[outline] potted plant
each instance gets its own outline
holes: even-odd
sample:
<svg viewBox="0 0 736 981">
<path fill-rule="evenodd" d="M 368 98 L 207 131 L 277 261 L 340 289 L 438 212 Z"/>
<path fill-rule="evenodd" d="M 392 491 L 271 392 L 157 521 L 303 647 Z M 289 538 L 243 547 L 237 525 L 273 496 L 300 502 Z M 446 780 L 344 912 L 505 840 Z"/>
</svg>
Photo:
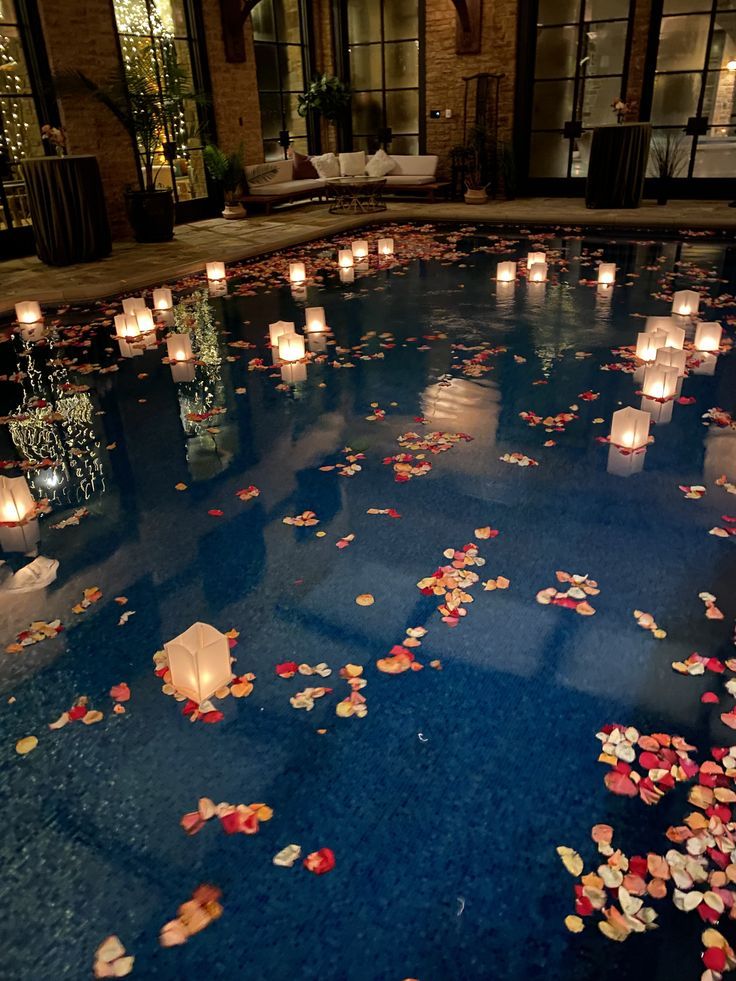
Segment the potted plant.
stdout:
<svg viewBox="0 0 736 981">
<path fill-rule="evenodd" d="M 686 160 L 686 148 L 681 134 L 668 130 L 664 137 L 658 137 L 653 140 L 650 150 L 650 163 L 657 179 L 657 205 L 667 205 L 671 181 L 678 176 Z"/>
<path fill-rule="evenodd" d="M 202 97 L 188 90 L 188 79 L 177 58 L 173 44 L 163 43 L 158 45 L 148 44 L 136 49 L 135 56 L 126 62 L 125 75 L 118 75 L 109 84 L 99 85 L 80 72 L 74 73 L 77 80 L 117 118 L 129 134 L 138 151 L 141 163 L 140 188 L 126 190 L 126 212 L 137 242 L 167 241 L 173 237 L 175 212 L 172 187 L 156 187 L 156 179 L 161 168 L 173 165 L 181 138 L 181 105 L 187 98 L 202 102 Z"/>
<path fill-rule="evenodd" d="M 487 189 L 489 182 L 486 165 L 486 148 L 485 131 L 480 127 L 474 127 L 471 133 L 470 141 L 467 146 L 465 160 L 465 189 L 464 199 L 467 204 L 484 204 L 488 199 Z"/>
<path fill-rule="evenodd" d="M 221 216 L 227 219 L 243 219 L 247 216 L 241 200 L 245 175 L 244 171 L 243 152 L 242 143 L 237 151 L 227 154 L 214 144 L 207 144 L 204 149 L 204 161 L 209 174 L 222 190 L 224 201 L 224 209 Z"/>
<path fill-rule="evenodd" d="M 337 124 L 342 120 L 346 109 L 350 102 L 351 94 L 348 86 L 335 76 L 329 76 L 323 73 L 315 78 L 309 85 L 304 93 L 298 96 L 297 112 L 301 117 L 305 117 L 311 112 L 318 113 L 328 123 Z"/>
</svg>

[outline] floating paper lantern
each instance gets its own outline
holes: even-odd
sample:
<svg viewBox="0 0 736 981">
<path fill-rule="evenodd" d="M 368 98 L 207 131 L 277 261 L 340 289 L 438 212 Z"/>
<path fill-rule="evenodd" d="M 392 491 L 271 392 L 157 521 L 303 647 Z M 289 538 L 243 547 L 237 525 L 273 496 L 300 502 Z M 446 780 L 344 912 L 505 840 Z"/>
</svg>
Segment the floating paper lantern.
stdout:
<svg viewBox="0 0 736 981">
<path fill-rule="evenodd" d="M 685 341 L 686 334 L 683 328 L 675 326 L 671 326 L 666 330 L 667 338 L 664 346 L 667 347 L 678 350 L 683 350 Z"/>
<path fill-rule="evenodd" d="M 42 320 L 42 312 L 39 303 L 35 301 L 21 301 L 15 305 L 16 318 L 19 323 L 24 324 L 31 324 Z"/>
<path fill-rule="evenodd" d="M 166 288 L 162 288 L 153 290 L 153 306 L 158 311 L 167 311 L 173 309 L 173 299 L 171 290 Z"/>
<path fill-rule="evenodd" d="M 0 477 L 0 522 L 7 523 L 20 523 L 30 518 L 35 510 L 35 503 L 25 478 L 21 476 L 16 478 Z"/>
<path fill-rule="evenodd" d="M 611 286 L 615 283 L 616 269 L 616 263 L 600 263 L 598 267 L 598 285 L 605 287 Z"/>
<path fill-rule="evenodd" d="M 279 335 L 278 342 L 278 356 L 281 361 L 290 362 L 298 361 L 305 356 L 305 342 L 303 336 L 295 333 L 287 333 Z"/>
<path fill-rule="evenodd" d="M 304 262 L 293 262 L 289 264 L 289 278 L 291 283 L 296 284 L 300 284 L 306 282 L 306 270 Z"/>
<path fill-rule="evenodd" d="M 116 332 L 116 337 L 131 340 L 140 336 L 140 330 L 137 318 L 135 314 L 127 314 L 119 314 L 114 317 L 114 321 Z"/>
<path fill-rule="evenodd" d="M 195 378 L 196 370 L 194 363 L 191 361 L 184 361 L 180 362 L 171 362 L 170 365 L 172 380 L 176 383 L 192 382 Z"/>
<path fill-rule="evenodd" d="M 355 259 L 366 259 L 369 254 L 369 249 L 368 242 L 364 240 L 356 240 L 351 243 L 351 251 Z"/>
<path fill-rule="evenodd" d="M 667 332 L 676 326 L 676 322 L 672 316 L 647 316 L 645 323 L 645 331 L 651 333 L 657 330 L 662 330 Z"/>
<path fill-rule="evenodd" d="M 218 282 L 226 279 L 225 263 L 221 261 L 206 262 L 206 271 L 207 279 L 212 282 Z"/>
<path fill-rule="evenodd" d="M 676 367 L 669 366 L 656 362 L 647 368 L 644 377 L 642 388 L 642 394 L 651 399 L 669 399 L 675 396 L 677 387 L 678 371 Z"/>
<path fill-rule="evenodd" d="M 133 344 L 121 338 L 116 338 L 119 348 L 121 357 L 126 358 L 138 357 L 143 355 L 143 346 L 139 344 Z"/>
<path fill-rule="evenodd" d="M 353 268 L 339 268 L 339 278 L 342 283 L 353 283 L 355 279 L 355 272 Z"/>
<path fill-rule="evenodd" d="M 688 290 L 674 292 L 672 306 L 672 313 L 682 316 L 688 316 L 696 314 L 698 310 L 700 301 L 700 295 L 696 291 Z"/>
<path fill-rule="evenodd" d="M 338 250 L 338 264 L 341 269 L 348 269 L 353 267 L 354 263 L 354 258 L 352 250 Z"/>
<path fill-rule="evenodd" d="M 528 278 L 533 283 L 542 283 L 546 281 L 548 268 L 547 263 L 542 261 L 533 263 L 528 270 Z"/>
<path fill-rule="evenodd" d="M 193 355 L 190 334 L 187 332 L 169 334 L 166 340 L 168 358 L 173 362 L 186 362 L 193 359 Z"/>
<path fill-rule="evenodd" d="M 277 321 L 273 323 L 269 324 L 269 333 L 270 343 L 272 347 L 278 347 L 278 340 L 281 335 L 296 333 L 294 322 Z"/>
<path fill-rule="evenodd" d="M 515 261 L 506 261 L 498 263 L 496 278 L 498 282 L 513 282 L 516 278 L 516 271 L 517 265 Z"/>
<path fill-rule="evenodd" d="M 152 310 L 145 308 L 136 311 L 135 316 L 140 333 L 147 333 L 155 330 L 155 324 L 153 319 Z"/>
<path fill-rule="evenodd" d="M 301 361 L 296 363 L 285 364 L 280 367 L 282 381 L 287 384 L 294 385 L 306 381 L 307 375 L 307 365 Z"/>
<path fill-rule="evenodd" d="M 697 351 L 712 352 L 717 352 L 720 346 L 722 331 L 720 324 L 716 322 L 701 322 L 697 324 L 694 342 L 694 347 Z"/>
<path fill-rule="evenodd" d="M 219 689 L 227 685 L 232 678 L 228 638 L 211 625 L 197 622 L 182 634 L 164 645 L 168 658 L 172 684 L 177 691 L 199 704 L 210 697 Z"/>
<path fill-rule="evenodd" d="M 637 358 L 643 361 L 653 362 L 659 349 L 665 346 L 667 336 L 664 331 L 656 331 L 651 333 L 646 332 L 638 333 L 635 353 Z"/>
<path fill-rule="evenodd" d="M 641 401 L 641 409 L 649 414 L 652 422 L 658 425 L 663 425 L 668 423 L 672 420 L 674 405 L 674 399 L 669 399 L 662 401 L 644 396 Z"/>
<path fill-rule="evenodd" d="M 306 308 L 305 314 L 306 316 L 306 331 L 312 333 L 318 333 L 326 331 L 326 321 L 325 312 L 323 307 L 313 307 L 311 308 Z"/>
<path fill-rule="evenodd" d="M 610 446 L 608 455 L 607 466 L 607 472 L 617 476 L 628 477 L 635 475 L 643 470 L 645 458 L 647 452 L 646 448 L 641 448 L 636 452 L 626 453 L 622 453 L 617 446 Z"/>
<path fill-rule="evenodd" d="M 713 376 L 715 371 L 718 360 L 718 354 L 707 352 L 697 352 L 696 356 L 691 362 L 690 369 L 693 374 L 709 376 Z"/>
<path fill-rule="evenodd" d="M 671 347 L 662 347 L 656 352 L 655 363 L 676 368 L 678 373 L 678 377 L 684 377 L 686 369 L 687 355 L 685 351 Z"/>
<path fill-rule="evenodd" d="M 546 253 L 542 252 L 529 252 L 527 256 L 526 265 L 527 263 L 527 269 L 530 270 L 532 265 L 539 263 L 546 263 Z"/>
<path fill-rule="evenodd" d="M 394 254 L 394 242 L 393 238 L 382 238 L 378 240 L 377 247 L 378 254 L 382 256 L 389 256 Z"/>
<path fill-rule="evenodd" d="M 613 413 L 611 426 L 610 441 L 613 445 L 629 449 L 637 449 L 647 444 L 650 424 L 650 416 L 648 412 L 636 409 L 632 407 L 626 407 Z"/>
<path fill-rule="evenodd" d="M 128 297 L 122 300 L 123 313 L 131 315 L 135 315 L 138 310 L 142 310 L 146 308 L 146 303 L 144 297 L 139 296 L 137 297 Z"/>
</svg>

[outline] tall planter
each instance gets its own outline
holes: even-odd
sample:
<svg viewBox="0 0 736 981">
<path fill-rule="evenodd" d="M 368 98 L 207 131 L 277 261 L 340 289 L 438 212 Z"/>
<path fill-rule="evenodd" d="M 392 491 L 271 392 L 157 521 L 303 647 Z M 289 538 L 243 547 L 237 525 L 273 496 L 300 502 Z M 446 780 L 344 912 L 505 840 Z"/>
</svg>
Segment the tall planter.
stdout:
<svg viewBox="0 0 736 981">
<path fill-rule="evenodd" d="M 160 242 L 172 240 L 174 232 L 175 212 L 173 193 L 169 188 L 149 191 L 129 190 L 125 193 L 126 214 L 133 229 L 136 242 Z"/>
</svg>

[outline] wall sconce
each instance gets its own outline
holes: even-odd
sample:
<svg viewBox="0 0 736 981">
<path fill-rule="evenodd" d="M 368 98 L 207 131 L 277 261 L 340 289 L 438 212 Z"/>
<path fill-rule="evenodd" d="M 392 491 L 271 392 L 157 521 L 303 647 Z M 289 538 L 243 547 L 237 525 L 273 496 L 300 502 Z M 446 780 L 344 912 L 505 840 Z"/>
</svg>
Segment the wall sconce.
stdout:
<svg viewBox="0 0 736 981">
<path fill-rule="evenodd" d="M 211 282 L 219 282 L 226 279 L 225 263 L 220 261 L 206 262 L 206 271 L 207 279 Z"/>
<path fill-rule="evenodd" d="M 226 686 L 232 678 L 228 638 L 211 625 L 198 622 L 176 638 L 164 644 L 168 659 L 172 685 L 179 692 L 199 704 L 212 696 L 218 689 Z"/>
<path fill-rule="evenodd" d="M 311 308 L 306 308 L 305 314 L 306 316 L 306 331 L 309 333 L 319 333 L 327 330 L 325 312 L 323 307 L 313 307 Z"/>
<path fill-rule="evenodd" d="M 598 276 L 597 280 L 599 286 L 606 287 L 612 286 L 615 282 L 616 272 L 616 263 L 600 263 L 598 267 Z"/>
<path fill-rule="evenodd" d="M 153 290 L 153 305 L 155 310 L 163 312 L 173 309 L 173 299 L 171 289 L 161 288 Z"/>
<path fill-rule="evenodd" d="M 367 258 L 369 254 L 368 242 L 364 240 L 356 240 L 351 243 L 351 249 L 353 257 L 358 260 Z"/>
<path fill-rule="evenodd" d="M 341 269 L 352 269 L 354 262 L 353 254 L 351 250 L 338 250 L 338 264 Z"/>
<path fill-rule="evenodd" d="M 613 413 L 611 426 L 610 441 L 614 446 L 634 450 L 647 445 L 651 418 L 648 412 L 636 409 L 632 407 L 626 407 Z"/>
<path fill-rule="evenodd" d="M 675 368 L 678 373 L 678 377 L 684 377 L 686 370 L 687 355 L 685 351 L 671 347 L 662 347 L 656 352 L 655 365 L 661 365 Z"/>
<path fill-rule="evenodd" d="M 167 354 L 171 362 L 175 362 L 179 363 L 191 361 L 193 358 L 190 333 L 186 332 L 179 333 L 170 333 L 166 339 L 167 349 Z"/>
<path fill-rule="evenodd" d="M 656 331 L 651 333 L 643 332 L 638 334 L 635 352 L 636 357 L 641 360 L 647 362 L 654 362 L 658 350 L 665 346 L 667 336 L 664 331 Z"/>
<path fill-rule="evenodd" d="M 289 279 L 292 284 L 303 284 L 306 280 L 306 270 L 304 262 L 291 262 L 289 265 Z"/>
<path fill-rule="evenodd" d="M 674 292 L 672 306 L 672 313 L 681 316 L 688 316 L 696 314 L 698 310 L 700 301 L 700 295 L 696 291 L 688 290 Z"/>
<path fill-rule="evenodd" d="M 632 476 L 642 471 L 647 451 L 646 448 L 640 448 L 638 452 L 626 453 L 622 453 L 618 447 L 611 445 L 609 449 L 607 463 L 607 472 L 617 476 L 626 477 Z"/>
<path fill-rule="evenodd" d="M 546 281 L 548 267 L 546 262 L 540 261 L 542 262 L 535 262 L 530 266 L 528 268 L 528 278 L 531 283 L 542 283 Z"/>
<path fill-rule="evenodd" d="M 496 277 L 497 282 L 508 283 L 515 281 L 516 275 L 517 265 L 515 261 L 506 261 L 498 263 Z"/>
<path fill-rule="evenodd" d="M 722 334 L 722 329 L 719 323 L 715 322 L 699 322 L 696 328 L 694 343 L 694 350 L 708 352 L 715 352 L 719 351 Z"/>
<path fill-rule="evenodd" d="M 136 314 L 124 314 L 115 315 L 114 322 L 116 334 L 116 338 L 130 341 L 140 336 L 140 331 Z"/>
<path fill-rule="evenodd" d="M 138 310 L 142 310 L 146 308 L 145 298 L 141 296 L 136 297 L 126 297 L 122 302 L 123 314 L 134 315 Z"/>
<path fill-rule="evenodd" d="M 278 341 L 279 337 L 285 334 L 292 334 L 296 333 L 294 322 L 277 321 L 273 323 L 269 324 L 269 333 L 270 343 L 272 347 L 278 347 Z"/>
<path fill-rule="evenodd" d="M 19 524 L 30 519 L 31 515 L 35 513 L 35 503 L 25 478 L 21 476 L 16 478 L 0 477 L 0 523 Z"/>
<path fill-rule="evenodd" d="M 281 334 L 278 339 L 278 355 L 280 360 L 286 362 L 294 362 L 299 360 L 305 356 L 305 344 L 304 337 L 296 333 L 288 333 L 286 334 Z"/>
<path fill-rule="evenodd" d="M 136 310 L 135 317 L 139 331 L 142 334 L 155 331 L 155 324 L 153 318 L 152 311 L 147 308 Z"/>
<path fill-rule="evenodd" d="M 339 268 L 339 276 L 341 283 L 346 284 L 350 284 L 354 283 L 355 279 L 355 270 L 352 268 Z"/>
<path fill-rule="evenodd" d="M 672 399 L 676 395 L 678 375 L 678 369 L 674 367 L 655 362 L 646 369 L 642 387 L 642 394 L 649 399 L 664 400 Z"/>
<path fill-rule="evenodd" d="M 529 252 L 527 256 L 526 265 L 527 263 L 527 269 L 530 270 L 532 265 L 539 263 L 546 263 L 546 252 Z"/>
<path fill-rule="evenodd" d="M 294 385 L 306 381 L 307 375 L 307 367 L 306 363 L 300 362 L 285 364 L 280 367 L 282 382 L 290 385 Z"/>
<path fill-rule="evenodd" d="M 35 324 L 43 319 L 41 308 L 38 302 L 34 301 L 21 301 L 15 305 L 15 312 L 17 321 L 21 324 Z"/>
<path fill-rule="evenodd" d="M 394 254 L 394 242 L 393 238 L 382 238 L 378 240 L 377 247 L 378 254 L 382 256 L 389 256 Z"/>
</svg>

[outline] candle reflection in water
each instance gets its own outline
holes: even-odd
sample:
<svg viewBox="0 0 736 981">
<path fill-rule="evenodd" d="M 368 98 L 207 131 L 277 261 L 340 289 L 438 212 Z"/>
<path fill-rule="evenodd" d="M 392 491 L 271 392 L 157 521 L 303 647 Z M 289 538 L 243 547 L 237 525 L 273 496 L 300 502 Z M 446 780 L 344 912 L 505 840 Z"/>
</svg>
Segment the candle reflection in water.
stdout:
<svg viewBox="0 0 736 981">
<path fill-rule="evenodd" d="M 609 446 L 606 471 L 616 476 L 629 477 L 643 471 L 647 449 L 644 447 L 632 452 L 624 453 L 616 446 Z"/>
</svg>

